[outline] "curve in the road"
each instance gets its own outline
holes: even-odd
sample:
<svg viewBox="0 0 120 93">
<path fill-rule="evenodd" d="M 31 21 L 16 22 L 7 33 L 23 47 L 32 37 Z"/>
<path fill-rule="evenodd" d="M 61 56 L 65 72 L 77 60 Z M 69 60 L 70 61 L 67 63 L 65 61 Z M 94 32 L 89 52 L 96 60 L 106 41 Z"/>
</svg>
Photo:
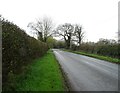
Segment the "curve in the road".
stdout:
<svg viewBox="0 0 120 93">
<path fill-rule="evenodd" d="M 53 49 L 54 53 L 62 68 L 66 74 L 72 87 L 72 90 L 75 91 L 118 91 L 118 64 L 116 64 L 101 60 L 85 56 L 72 53 L 63 51 L 57 49 Z"/>
</svg>

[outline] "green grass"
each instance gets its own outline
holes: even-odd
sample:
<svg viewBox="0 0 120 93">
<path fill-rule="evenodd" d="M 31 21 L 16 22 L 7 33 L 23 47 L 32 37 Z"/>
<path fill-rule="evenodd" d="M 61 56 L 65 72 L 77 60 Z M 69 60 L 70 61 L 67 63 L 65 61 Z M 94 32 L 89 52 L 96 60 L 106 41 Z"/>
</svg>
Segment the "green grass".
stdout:
<svg viewBox="0 0 120 93">
<path fill-rule="evenodd" d="M 63 50 L 66 51 L 74 53 L 83 55 L 87 56 L 92 57 L 103 60 L 115 63 L 120 63 L 120 60 L 119 59 L 106 56 L 96 55 L 98 54 L 93 54 L 82 52 L 69 50 Z"/>
<path fill-rule="evenodd" d="M 20 91 L 65 91 L 65 89 L 64 80 L 62 76 L 61 71 L 58 64 L 56 59 L 55 58 L 54 53 L 53 55 L 52 51 L 48 51 L 46 55 L 44 55 L 44 57 L 34 60 L 34 61 L 28 68 L 28 70 L 25 76 L 24 75 L 24 79 L 19 81 L 17 85 L 17 89 L 15 90 Z"/>
</svg>

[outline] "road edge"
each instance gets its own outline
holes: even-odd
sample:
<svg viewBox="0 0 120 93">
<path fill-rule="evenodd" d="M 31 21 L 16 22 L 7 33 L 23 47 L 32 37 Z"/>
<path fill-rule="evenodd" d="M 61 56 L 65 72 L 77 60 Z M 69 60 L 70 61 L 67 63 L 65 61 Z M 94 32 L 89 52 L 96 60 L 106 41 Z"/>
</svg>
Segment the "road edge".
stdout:
<svg viewBox="0 0 120 93">
<path fill-rule="evenodd" d="M 68 78 L 67 73 L 65 73 L 57 58 L 56 59 L 56 54 L 55 56 L 54 51 L 53 53 L 54 55 L 58 65 L 61 73 L 62 75 L 64 85 L 65 91 L 71 91 L 72 89 L 70 82 Z"/>
<path fill-rule="evenodd" d="M 60 70 L 64 79 L 65 86 L 67 91 L 72 91 L 72 87 L 67 75 L 67 73 L 65 73 L 62 67 L 59 63 L 58 61 L 58 64 L 60 68 Z"/>
<path fill-rule="evenodd" d="M 85 56 L 94 58 L 108 62 L 116 64 L 120 64 L 119 62 L 120 60 L 118 58 L 118 62 L 115 62 L 111 61 L 101 58 L 96 57 L 88 54 L 82 54 L 78 52 L 77 54 L 77 51 L 67 50 L 61 50 L 64 51 L 76 54 Z M 99 54 L 98 56 L 100 56 Z"/>
</svg>

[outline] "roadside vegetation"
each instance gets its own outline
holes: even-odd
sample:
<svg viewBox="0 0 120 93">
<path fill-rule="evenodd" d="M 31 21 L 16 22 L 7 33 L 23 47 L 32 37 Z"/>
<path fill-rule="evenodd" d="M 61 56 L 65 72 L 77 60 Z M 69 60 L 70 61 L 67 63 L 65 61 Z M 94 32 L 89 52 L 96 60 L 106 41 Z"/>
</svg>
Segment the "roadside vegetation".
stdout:
<svg viewBox="0 0 120 93">
<path fill-rule="evenodd" d="M 31 30 L 35 36 L 32 37 L 27 34 L 25 30 L 21 29 L 20 27 L 13 23 L 6 20 L 1 16 L 0 15 L 0 20 L 2 23 L 2 90 L 5 91 L 23 90 L 32 90 L 30 91 L 37 90 L 43 90 L 41 91 L 48 90 L 55 91 L 60 90 L 60 91 L 64 90 L 63 82 L 62 78 L 61 73 L 54 57 L 51 51 L 47 52 L 50 48 L 66 49 L 75 53 L 81 54 L 105 60 L 112 62 L 119 63 L 118 59 L 119 57 L 120 51 L 118 48 L 120 44 L 116 40 L 110 39 L 111 40 L 105 39 L 101 39 L 97 42 L 85 42 L 83 41 L 84 35 L 83 27 L 79 24 L 75 24 L 67 23 L 61 24 L 54 28 L 54 25 L 51 19 L 47 17 L 41 18 L 37 20 L 34 22 L 29 23 L 28 26 Z M 53 37 L 60 37 L 61 39 L 62 40 L 57 40 Z"/>
<path fill-rule="evenodd" d="M 42 38 L 41 39 L 38 34 L 38 37 L 40 38 L 36 39 L 34 38 L 25 33 L 25 31 L 13 23 L 8 21 L 3 18 L 2 21 L 2 60 L 2 89 L 3 93 L 5 91 L 63 91 L 65 90 L 64 79 L 63 79 L 61 71 L 53 53 L 48 49 L 52 46 L 50 45 L 51 39 L 49 38 L 53 38 L 50 36 L 45 36 Z"/>
<path fill-rule="evenodd" d="M 23 79 L 19 79 L 19 82 L 18 82 L 16 90 L 19 91 L 65 91 L 64 80 L 61 73 L 59 66 L 52 51 L 49 50 L 43 57 L 35 59 L 33 63 L 30 65 L 29 65 L 27 73 L 23 76 Z"/>
<path fill-rule="evenodd" d="M 31 59 L 32 60 L 36 58 L 41 57 L 48 51 L 48 45 L 46 43 L 39 41 L 36 39 L 27 35 L 24 30 L 21 29 L 16 25 L 8 21 L 3 19 L 2 22 L 2 90 L 4 91 L 8 91 L 15 90 L 16 86 L 14 85 L 16 82 L 15 77 L 16 79 L 16 76 L 22 73 L 24 73 L 25 70 L 27 65 L 31 63 Z"/>
<path fill-rule="evenodd" d="M 100 58 L 96 56 L 95 55 L 101 55 L 100 59 L 105 59 L 109 61 L 113 62 L 114 59 L 118 59 L 119 57 L 120 52 L 118 48 L 119 48 L 120 44 L 119 45 L 119 40 L 117 41 L 113 39 L 108 39 L 100 38 L 99 41 L 95 42 L 90 41 L 86 42 L 83 41 L 85 34 L 84 29 L 83 31 L 83 26 L 79 24 L 76 24 L 66 23 L 58 25 L 57 27 L 53 29 L 53 23 L 51 19 L 49 18 L 43 18 L 43 20 L 38 20 L 35 22 L 30 23 L 29 27 L 33 29 L 34 31 L 38 32 L 39 36 L 39 40 L 46 42 L 49 46 L 51 48 L 62 48 L 71 50 L 76 51 L 84 52 L 90 56 L 90 55 L 94 55 L 94 58 L 95 57 Z M 60 41 L 55 40 L 53 37 L 59 37 L 63 39 Z M 103 56 L 107 56 L 107 59 L 106 57 L 104 58 Z M 117 38 L 118 34 L 118 32 L 116 35 Z M 116 60 L 115 62 L 117 62 Z M 47 34 L 44 34 L 45 33 Z"/>
<path fill-rule="evenodd" d="M 107 61 L 115 63 L 120 63 L 120 60 L 118 58 L 114 58 L 106 56 L 99 55 L 97 54 L 93 54 L 82 52 L 77 51 L 67 50 L 64 49 L 64 51 L 70 52 L 83 55 L 95 58 Z"/>
</svg>

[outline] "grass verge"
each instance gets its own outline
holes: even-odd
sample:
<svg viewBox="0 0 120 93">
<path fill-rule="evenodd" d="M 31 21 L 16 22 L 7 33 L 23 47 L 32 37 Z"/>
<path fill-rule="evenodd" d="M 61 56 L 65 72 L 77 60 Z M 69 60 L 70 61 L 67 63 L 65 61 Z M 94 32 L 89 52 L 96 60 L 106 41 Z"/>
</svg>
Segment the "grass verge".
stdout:
<svg viewBox="0 0 120 93">
<path fill-rule="evenodd" d="M 17 85 L 17 89 L 15 90 L 20 91 L 65 91 L 65 87 L 63 78 L 58 64 L 56 59 L 55 58 L 54 53 L 53 55 L 52 51 L 48 51 L 47 54 L 46 54 L 41 58 L 39 58 L 35 60 L 34 61 L 30 66 L 29 64 L 28 70 L 25 76 L 24 75 L 24 79 L 20 80 Z"/>
<path fill-rule="evenodd" d="M 98 54 L 93 54 L 82 52 L 69 50 L 64 49 L 64 51 L 70 52 L 83 55 L 87 56 L 92 57 L 103 60 L 115 63 L 120 63 L 120 60 L 119 59 L 106 56 L 96 55 Z"/>
</svg>

